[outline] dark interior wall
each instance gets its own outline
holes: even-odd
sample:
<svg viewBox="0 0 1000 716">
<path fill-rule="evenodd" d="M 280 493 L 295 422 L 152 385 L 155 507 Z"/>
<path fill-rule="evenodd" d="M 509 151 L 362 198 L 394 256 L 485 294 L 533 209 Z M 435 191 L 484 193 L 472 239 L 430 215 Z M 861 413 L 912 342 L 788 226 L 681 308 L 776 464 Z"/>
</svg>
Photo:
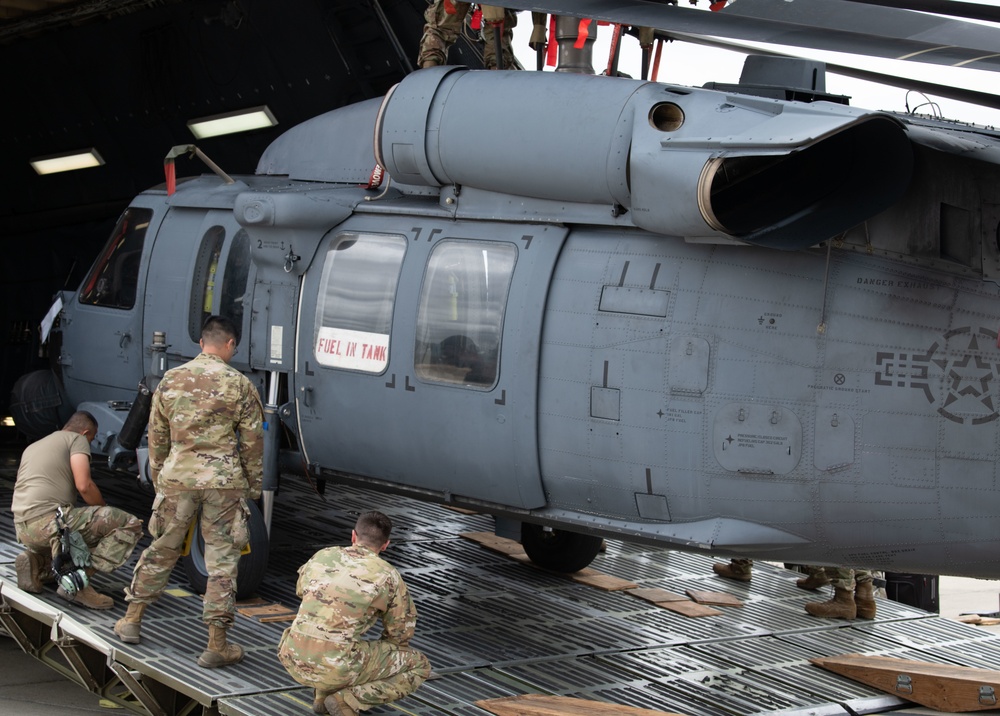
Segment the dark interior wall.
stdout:
<svg viewBox="0 0 1000 716">
<path fill-rule="evenodd" d="M 261 152 L 281 131 L 321 112 L 383 93 L 409 70 L 419 43 L 425 0 L 380 0 L 403 56 L 371 3 L 312 0 L 202 0 L 161 5 L 129 14 L 0 44 L 0 65 L 10 69 L 3 91 L 5 111 L 0 119 L 0 154 L 4 170 L 0 175 L 0 232 L 8 234 L 31 229 L 31 214 L 123 200 L 162 180 L 162 159 L 172 146 L 196 141 L 185 126 L 188 120 L 257 105 L 268 104 L 280 122 L 277 128 L 242 135 L 201 140 L 198 146 L 229 173 L 251 173 Z M 103 167 L 38 178 L 28 163 L 33 157 L 95 147 L 107 163 Z"/>
<path fill-rule="evenodd" d="M 186 127 L 187 120 L 258 105 L 268 105 L 280 123 L 273 129 L 198 141 L 198 147 L 230 174 L 253 173 L 260 154 L 281 132 L 313 116 L 356 101 L 382 95 L 414 66 L 428 0 L 224 0 L 188 0 L 158 3 L 139 11 L 94 19 L 0 42 L 0 66 L 6 68 L 0 128 L 0 238 L 4 251 L 0 281 L 0 416 L 6 415 L 10 388 L 20 374 L 48 363 L 38 355 L 37 329 L 57 290 L 76 287 L 110 233 L 119 214 L 135 194 L 163 182 L 163 159 L 172 146 L 196 142 Z M 95 147 L 106 162 L 102 167 L 38 177 L 28 163 L 34 157 Z M 482 67 L 478 49 L 462 41 L 452 51 L 452 62 Z M 177 163 L 179 177 L 207 171 L 199 162 L 182 158 Z"/>
</svg>

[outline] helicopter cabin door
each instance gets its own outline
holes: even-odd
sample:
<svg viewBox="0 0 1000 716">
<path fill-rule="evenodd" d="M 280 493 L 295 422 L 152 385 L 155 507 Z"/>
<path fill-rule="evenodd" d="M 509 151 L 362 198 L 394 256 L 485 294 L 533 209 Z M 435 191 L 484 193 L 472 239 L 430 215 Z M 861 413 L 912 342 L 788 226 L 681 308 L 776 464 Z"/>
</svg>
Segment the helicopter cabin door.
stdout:
<svg viewBox="0 0 1000 716">
<path fill-rule="evenodd" d="M 423 491 L 526 508 L 544 505 L 539 469 L 536 422 L 537 374 L 542 314 L 549 278 L 566 231 L 560 228 L 445 221 L 425 217 L 394 221 L 375 216 L 356 216 L 326 236 L 304 278 L 298 337 L 295 396 L 300 435 L 308 463 L 321 469 L 408 486 Z"/>
</svg>

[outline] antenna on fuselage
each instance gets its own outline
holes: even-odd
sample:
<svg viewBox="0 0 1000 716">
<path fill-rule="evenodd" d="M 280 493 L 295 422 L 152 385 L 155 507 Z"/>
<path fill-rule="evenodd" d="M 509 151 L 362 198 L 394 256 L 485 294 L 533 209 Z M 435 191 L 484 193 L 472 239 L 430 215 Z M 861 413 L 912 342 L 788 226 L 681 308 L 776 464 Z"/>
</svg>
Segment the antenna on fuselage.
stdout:
<svg viewBox="0 0 1000 716">
<path fill-rule="evenodd" d="M 164 169 L 166 177 L 167 191 L 168 197 L 176 191 L 176 176 L 174 160 L 181 155 L 196 156 L 200 159 L 218 176 L 227 184 L 232 184 L 236 181 L 224 171 L 193 144 L 174 146 L 167 154 L 164 161 Z"/>
</svg>

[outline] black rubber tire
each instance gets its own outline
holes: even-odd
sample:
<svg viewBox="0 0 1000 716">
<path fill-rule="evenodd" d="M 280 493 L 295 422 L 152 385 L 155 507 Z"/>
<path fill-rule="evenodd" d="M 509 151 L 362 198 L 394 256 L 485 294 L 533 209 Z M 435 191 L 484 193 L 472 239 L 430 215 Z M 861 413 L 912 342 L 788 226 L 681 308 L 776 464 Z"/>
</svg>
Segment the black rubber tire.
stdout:
<svg viewBox="0 0 1000 716">
<path fill-rule="evenodd" d="M 269 540 L 263 516 L 255 502 L 247 501 L 250 509 L 249 523 L 250 545 L 251 551 L 241 557 L 238 566 L 237 591 L 236 598 L 241 601 L 254 595 L 262 582 L 266 572 L 269 554 Z M 205 594 L 208 576 L 204 555 L 205 547 L 199 520 L 196 524 L 189 554 L 181 558 L 192 590 L 199 594 Z"/>
<path fill-rule="evenodd" d="M 599 553 L 603 540 L 599 537 L 557 529 L 545 530 L 541 525 L 524 522 L 521 529 L 521 543 L 528 557 L 538 566 L 562 573 L 571 573 L 586 568 Z"/>
</svg>

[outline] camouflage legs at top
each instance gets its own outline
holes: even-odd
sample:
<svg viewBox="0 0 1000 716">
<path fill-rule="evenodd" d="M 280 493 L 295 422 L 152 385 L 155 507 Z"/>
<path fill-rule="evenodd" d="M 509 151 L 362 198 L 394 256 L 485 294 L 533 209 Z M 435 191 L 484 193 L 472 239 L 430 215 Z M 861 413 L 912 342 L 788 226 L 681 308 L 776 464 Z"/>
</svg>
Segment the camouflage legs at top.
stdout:
<svg viewBox="0 0 1000 716">
<path fill-rule="evenodd" d="M 148 528 L 153 540 L 137 563 L 131 586 L 125 590 L 129 603 L 150 604 L 157 600 L 165 588 L 171 572 L 179 558 L 188 529 L 201 508 L 202 513 L 201 524 L 205 545 L 205 559 L 208 576 L 203 605 L 203 619 L 207 625 L 228 629 L 234 622 L 237 569 L 241 551 L 248 542 L 248 509 L 244 500 L 245 491 L 237 489 L 223 490 L 214 489 L 194 490 L 164 488 L 155 500 Z"/>
<path fill-rule="evenodd" d="M 423 68 L 447 64 L 449 48 L 455 43 L 462 30 L 471 3 L 448 0 L 433 0 L 425 13 L 425 26 L 418 57 L 418 67 Z M 506 70 L 513 68 L 512 38 L 517 19 L 515 11 L 505 10 L 504 15 L 504 28 L 502 40 L 503 66 Z M 495 69 L 497 65 L 495 49 L 494 29 L 491 24 L 484 22 L 482 30 L 484 45 L 484 64 L 487 69 Z"/>
<path fill-rule="evenodd" d="M 355 643 L 347 654 L 339 655 L 333 649 L 324 655 L 322 667 L 313 662 L 299 659 L 294 651 L 287 649 L 283 638 L 278 651 L 279 659 L 296 681 L 326 694 L 339 694 L 353 710 L 365 710 L 373 706 L 399 700 L 415 691 L 430 674 L 430 663 L 422 653 L 408 646 L 400 646 L 384 640 L 362 641 Z"/>
<path fill-rule="evenodd" d="M 812 602 L 805 605 L 806 611 L 811 615 L 823 618 L 841 618 L 850 620 L 855 618 L 874 619 L 876 615 L 872 571 L 864 569 L 838 568 L 826 567 L 824 571 L 834 589 L 834 598 L 826 602 Z"/>
<path fill-rule="evenodd" d="M 91 565 L 96 571 L 110 573 L 127 561 L 142 534 L 142 521 L 119 508 L 107 506 L 64 507 L 64 522 L 69 529 L 79 532 L 90 549 Z M 17 539 L 35 553 L 54 556 L 60 552 L 60 534 L 54 514 L 15 524 Z"/>
</svg>

